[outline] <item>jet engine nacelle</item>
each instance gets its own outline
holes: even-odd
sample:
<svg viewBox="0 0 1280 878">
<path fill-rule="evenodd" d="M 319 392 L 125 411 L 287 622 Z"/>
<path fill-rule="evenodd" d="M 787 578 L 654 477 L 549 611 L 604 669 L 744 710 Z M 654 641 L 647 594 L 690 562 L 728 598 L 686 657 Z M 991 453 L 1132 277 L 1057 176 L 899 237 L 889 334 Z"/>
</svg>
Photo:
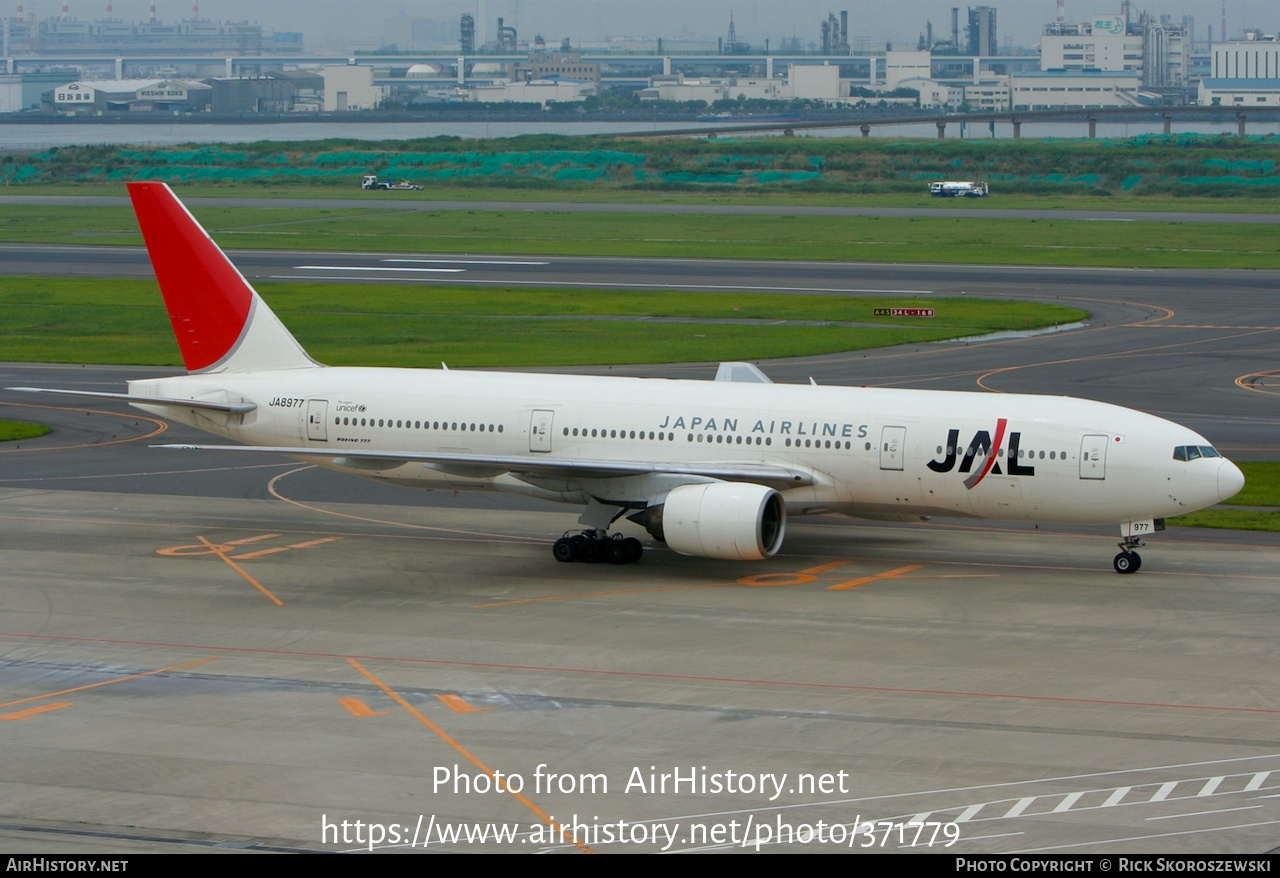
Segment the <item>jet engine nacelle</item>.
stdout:
<svg viewBox="0 0 1280 878">
<path fill-rule="evenodd" d="M 760 560 L 774 555 L 781 546 L 785 530 L 786 513 L 784 500 L 777 491 L 763 486 L 746 483 L 716 482 L 676 487 L 667 495 L 661 517 L 662 529 L 667 546 L 681 554 L 729 560 Z"/>
</svg>

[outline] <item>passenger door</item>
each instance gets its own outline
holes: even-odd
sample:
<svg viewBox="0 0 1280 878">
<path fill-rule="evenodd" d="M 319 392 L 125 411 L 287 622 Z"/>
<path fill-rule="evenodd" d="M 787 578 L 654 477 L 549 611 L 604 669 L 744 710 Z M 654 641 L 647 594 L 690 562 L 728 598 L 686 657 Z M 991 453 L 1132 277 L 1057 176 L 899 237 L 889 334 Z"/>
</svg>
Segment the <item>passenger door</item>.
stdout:
<svg viewBox="0 0 1280 878">
<path fill-rule="evenodd" d="M 1105 472 L 1106 452 L 1110 437 L 1102 434 L 1086 434 L 1082 440 L 1080 458 L 1080 478 L 1100 480 L 1105 478 Z"/>
</svg>

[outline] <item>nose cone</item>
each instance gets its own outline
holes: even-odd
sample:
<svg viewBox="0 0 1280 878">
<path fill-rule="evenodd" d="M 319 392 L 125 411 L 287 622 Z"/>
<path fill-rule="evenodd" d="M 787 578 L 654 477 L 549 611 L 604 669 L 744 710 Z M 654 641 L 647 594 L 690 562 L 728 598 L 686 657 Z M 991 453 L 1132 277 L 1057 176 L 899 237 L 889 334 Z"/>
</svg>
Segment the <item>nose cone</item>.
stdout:
<svg viewBox="0 0 1280 878">
<path fill-rule="evenodd" d="M 1244 487 L 1245 479 L 1240 469 L 1231 461 L 1223 460 L 1220 465 L 1217 478 L 1217 485 L 1219 498 L 1224 501 L 1234 496 Z"/>
</svg>

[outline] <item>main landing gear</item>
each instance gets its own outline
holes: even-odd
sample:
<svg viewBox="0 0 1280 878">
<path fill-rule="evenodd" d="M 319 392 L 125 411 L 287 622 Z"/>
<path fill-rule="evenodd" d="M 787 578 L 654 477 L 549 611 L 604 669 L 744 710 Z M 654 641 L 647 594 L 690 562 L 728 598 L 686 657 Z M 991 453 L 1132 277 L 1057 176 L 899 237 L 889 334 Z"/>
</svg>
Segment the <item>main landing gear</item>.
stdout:
<svg viewBox="0 0 1280 878">
<path fill-rule="evenodd" d="M 1146 545 L 1140 538 L 1130 536 L 1123 539 L 1118 545 L 1122 551 L 1113 558 L 1113 566 L 1117 573 L 1128 574 L 1138 571 L 1141 565 L 1141 556 L 1132 549 Z"/>
<path fill-rule="evenodd" d="M 588 563 L 632 564 L 641 559 L 643 552 L 643 545 L 638 539 L 617 534 L 610 535 L 603 531 L 588 530 L 578 534 L 567 533 L 553 544 L 553 555 L 557 561 L 563 562 L 582 561 Z"/>
</svg>

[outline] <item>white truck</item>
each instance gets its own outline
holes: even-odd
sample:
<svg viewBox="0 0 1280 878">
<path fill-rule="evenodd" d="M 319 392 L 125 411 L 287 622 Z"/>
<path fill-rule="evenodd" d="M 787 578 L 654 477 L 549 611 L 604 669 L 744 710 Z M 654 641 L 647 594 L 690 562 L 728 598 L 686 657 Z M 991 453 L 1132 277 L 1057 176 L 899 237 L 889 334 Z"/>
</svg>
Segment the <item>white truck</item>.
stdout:
<svg viewBox="0 0 1280 878">
<path fill-rule="evenodd" d="M 962 181 L 939 181 L 930 184 L 930 195 L 934 197 L 987 197 L 989 193 L 988 184 L 984 182 Z"/>
<path fill-rule="evenodd" d="M 395 183 L 379 179 L 376 175 L 364 175 L 362 183 L 362 189 L 367 190 L 388 190 L 411 191 L 421 191 L 424 187 L 412 184 L 405 180 Z"/>
</svg>

